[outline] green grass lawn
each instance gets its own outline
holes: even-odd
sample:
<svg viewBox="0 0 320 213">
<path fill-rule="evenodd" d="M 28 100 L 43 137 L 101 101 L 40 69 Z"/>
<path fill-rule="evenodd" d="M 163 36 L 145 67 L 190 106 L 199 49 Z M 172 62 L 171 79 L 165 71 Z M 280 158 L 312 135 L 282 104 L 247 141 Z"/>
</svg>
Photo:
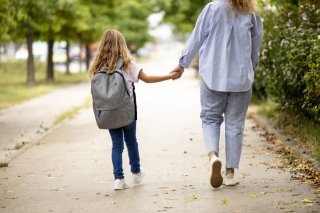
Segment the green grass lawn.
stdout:
<svg viewBox="0 0 320 213">
<path fill-rule="evenodd" d="M 80 73 L 74 74 L 68 76 L 63 73 L 55 71 L 55 82 L 46 82 L 45 80 L 46 72 L 45 74 L 46 67 L 45 63 L 35 61 L 35 73 L 36 85 L 31 87 L 26 85 L 26 61 L 10 61 L 8 62 L 0 62 L 0 109 L 6 108 L 23 102 L 34 97 L 42 95 L 59 87 L 82 82 L 84 81 L 88 81 L 88 77 L 87 72 Z"/>
<path fill-rule="evenodd" d="M 312 156 L 320 162 L 320 123 L 316 123 L 310 119 L 307 118 L 292 111 L 287 110 L 285 111 L 280 109 L 275 102 L 271 101 L 265 101 L 267 102 L 262 102 L 258 104 L 258 113 L 268 118 L 273 124 L 275 126 L 280 129 L 281 132 L 291 138 L 295 144 L 299 145 L 302 148 L 309 150 Z"/>
</svg>

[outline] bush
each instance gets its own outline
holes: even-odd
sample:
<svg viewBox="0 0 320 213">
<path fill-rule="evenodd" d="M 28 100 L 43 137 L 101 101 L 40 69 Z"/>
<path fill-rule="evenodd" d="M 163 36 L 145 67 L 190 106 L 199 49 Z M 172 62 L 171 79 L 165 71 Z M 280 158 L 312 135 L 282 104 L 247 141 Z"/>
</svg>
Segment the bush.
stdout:
<svg viewBox="0 0 320 213">
<path fill-rule="evenodd" d="M 318 122 L 320 121 L 320 10 L 313 5 L 306 3 L 302 3 L 299 7 L 293 8 L 280 7 L 274 11 L 268 10 L 262 14 L 265 21 L 265 31 L 264 40 L 261 57 L 260 67 L 256 74 L 256 80 L 254 86 L 254 91 L 259 95 L 263 97 L 273 96 L 283 108 L 292 109 L 307 116 Z"/>
</svg>

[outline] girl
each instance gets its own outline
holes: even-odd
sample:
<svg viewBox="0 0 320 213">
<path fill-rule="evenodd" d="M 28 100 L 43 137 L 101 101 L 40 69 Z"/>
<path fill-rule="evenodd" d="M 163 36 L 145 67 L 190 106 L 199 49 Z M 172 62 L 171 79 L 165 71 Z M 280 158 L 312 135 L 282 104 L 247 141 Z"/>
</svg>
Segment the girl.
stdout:
<svg viewBox="0 0 320 213">
<path fill-rule="evenodd" d="M 143 72 L 140 66 L 133 61 L 131 57 L 123 35 L 118 30 L 110 29 L 105 32 L 100 43 L 98 50 L 92 65 L 89 71 L 90 77 L 91 78 L 104 67 L 111 72 L 115 69 L 117 61 L 121 59 L 123 63 L 124 76 L 129 93 L 134 102 L 132 82 L 136 82 L 140 79 L 147 83 L 155 83 L 171 79 L 173 80 L 179 77 L 179 73 L 173 72 L 167 75 L 159 76 L 150 76 Z M 141 183 L 144 174 L 140 167 L 140 162 L 138 146 L 136 135 L 136 121 L 133 121 L 131 124 L 117 129 L 110 129 L 109 131 L 112 141 L 112 154 L 113 172 L 115 180 L 114 185 L 114 190 L 118 190 L 127 189 L 128 187 L 124 179 L 122 164 L 122 154 L 124 147 L 124 141 L 126 144 L 130 162 L 131 171 L 133 175 L 133 180 L 135 184 Z"/>
<path fill-rule="evenodd" d="M 244 126 L 246 114 L 251 97 L 254 74 L 254 70 L 258 68 L 258 59 L 262 38 L 263 25 L 261 19 L 256 13 L 256 0 L 217 0 L 207 4 L 199 16 L 195 27 L 180 58 L 179 65 L 174 71 L 179 71 L 181 76 L 185 68 L 188 68 L 195 55 L 200 51 L 200 72 L 202 80 L 201 83 L 201 116 L 203 129 L 204 141 L 208 152 L 210 163 L 210 171 L 209 176 L 211 186 L 215 188 L 220 187 L 222 183 L 229 186 L 235 185 L 238 183 L 234 176 L 234 169 L 239 167 L 240 158 L 242 147 Z M 225 119 L 226 161 L 226 172 L 224 180 L 221 175 L 221 163 L 219 157 L 220 126 Z"/>
</svg>

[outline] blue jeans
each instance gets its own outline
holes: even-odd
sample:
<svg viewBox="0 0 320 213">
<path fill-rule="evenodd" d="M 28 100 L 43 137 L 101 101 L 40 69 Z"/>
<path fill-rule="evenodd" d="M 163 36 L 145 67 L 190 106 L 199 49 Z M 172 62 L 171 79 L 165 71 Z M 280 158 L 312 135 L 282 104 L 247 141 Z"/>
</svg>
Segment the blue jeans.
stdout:
<svg viewBox="0 0 320 213">
<path fill-rule="evenodd" d="M 210 90 L 203 80 L 201 83 L 201 105 L 202 109 L 201 114 L 202 123 L 204 140 L 208 153 L 215 152 L 218 156 L 219 154 L 220 127 L 225 118 L 225 137 L 226 143 L 225 147 L 226 151 L 226 168 L 238 168 L 242 149 L 245 119 L 250 101 L 251 100 L 252 90 L 244 92 L 221 92 Z"/>
<path fill-rule="evenodd" d="M 109 132 L 111 136 L 112 142 L 112 158 L 114 178 L 117 179 L 123 179 L 124 177 L 122 163 L 122 154 L 124 147 L 124 143 L 125 141 L 127 147 L 131 169 L 131 172 L 136 174 L 140 172 L 140 161 L 139 154 L 138 145 L 136 137 L 136 121 L 134 121 L 134 122 L 124 127 L 119 128 L 115 129 L 110 129 Z"/>
</svg>

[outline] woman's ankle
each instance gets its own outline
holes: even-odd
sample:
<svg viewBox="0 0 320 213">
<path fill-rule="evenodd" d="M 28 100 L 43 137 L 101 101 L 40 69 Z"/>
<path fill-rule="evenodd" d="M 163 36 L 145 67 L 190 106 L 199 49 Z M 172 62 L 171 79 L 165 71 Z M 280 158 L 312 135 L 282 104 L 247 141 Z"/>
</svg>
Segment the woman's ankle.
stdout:
<svg viewBox="0 0 320 213">
<path fill-rule="evenodd" d="M 207 155 L 209 156 L 209 160 L 211 160 L 213 157 L 217 157 L 217 154 L 215 152 L 211 152 Z"/>
<path fill-rule="evenodd" d="M 226 175 L 234 175 L 234 168 L 226 168 Z"/>
</svg>

